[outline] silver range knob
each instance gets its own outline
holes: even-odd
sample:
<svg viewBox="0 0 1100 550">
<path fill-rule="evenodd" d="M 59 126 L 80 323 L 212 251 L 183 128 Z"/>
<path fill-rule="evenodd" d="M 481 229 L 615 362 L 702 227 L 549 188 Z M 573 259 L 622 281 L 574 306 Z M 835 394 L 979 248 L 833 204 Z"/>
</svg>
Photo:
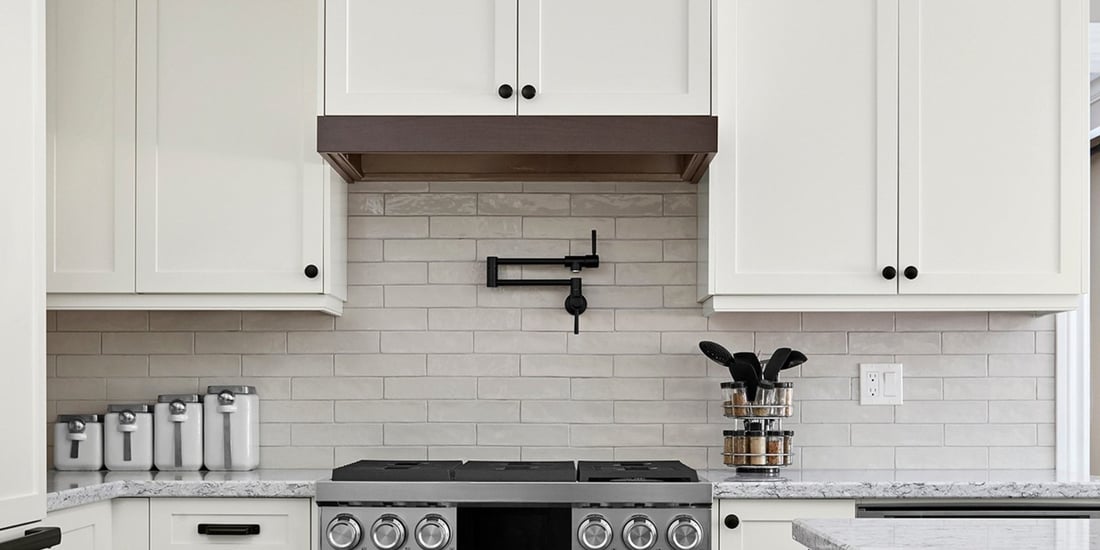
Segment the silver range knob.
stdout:
<svg viewBox="0 0 1100 550">
<path fill-rule="evenodd" d="M 373 525 L 371 529 L 371 540 L 376 548 L 380 550 L 394 550 L 403 546 L 406 540 L 407 531 L 403 523 L 396 516 L 386 515 L 378 519 Z"/>
<path fill-rule="evenodd" d="M 691 517 L 686 516 L 682 516 L 675 519 L 670 525 L 667 532 L 667 536 L 669 544 L 674 550 L 695 550 L 701 548 L 703 539 L 703 532 L 699 523 Z"/>
<path fill-rule="evenodd" d="M 582 548 L 589 550 L 602 550 L 606 548 L 611 544 L 613 536 L 611 526 L 603 517 L 596 515 L 592 515 L 587 517 L 580 525 L 578 532 L 578 540 Z"/>
<path fill-rule="evenodd" d="M 625 545 L 631 550 L 648 550 L 655 545 L 659 537 L 656 526 L 647 518 L 643 516 L 637 516 L 630 519 L 623 528 L 623 540 Z"/>
<path fill-rule="evenodd" d="M 356 547 L 360 542 L 362 538 L 362 531 L 361 527 L 356 519 L 349 515 L 342 514 L 337 516 L 328 524 L 326 537 L 329 544 L 334 550 L 347 550 Z"/>
<path fill-rule="evenodd" d="M 429 515 L 422 519 L 415 528 L 415 538 L 418 545 L 424 550 L 440 550 L 446 547 L 451 538 L 451 531 L 445 519 L 437 515 Z"/>
</svg>

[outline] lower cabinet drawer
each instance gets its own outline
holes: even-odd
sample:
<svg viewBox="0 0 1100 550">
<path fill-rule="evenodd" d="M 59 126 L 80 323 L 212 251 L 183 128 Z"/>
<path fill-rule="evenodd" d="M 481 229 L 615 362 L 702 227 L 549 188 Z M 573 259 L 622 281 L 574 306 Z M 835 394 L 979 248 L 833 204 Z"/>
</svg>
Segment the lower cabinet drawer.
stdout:
<svg viewBox="0 0 1100 550">
<path fill-rule="evenodd" d="M 159 550 L 216 549 L 221 550 L 262 547 L 266 550 L 301 550 L 311 548 L 311 508 L 309 499 L 196 498 L 192 499 L 150 498 L 150 548 Z"/>
</svg>

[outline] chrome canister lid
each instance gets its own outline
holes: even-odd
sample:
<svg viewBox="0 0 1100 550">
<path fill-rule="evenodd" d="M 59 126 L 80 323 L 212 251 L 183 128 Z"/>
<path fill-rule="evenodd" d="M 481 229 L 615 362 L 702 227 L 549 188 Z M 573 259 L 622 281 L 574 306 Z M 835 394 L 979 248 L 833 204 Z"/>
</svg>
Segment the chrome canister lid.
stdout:
<svg viewBox="0 0 1100 550">
<path fill-rule="evenodd" d="M 254 386 L 238 385 L 218 385 L 216 386 L 208 386 L 207 391 L 207 395 L 216 395 L 227 391 L 239 395 L 257 394 L 256 387 Z"/>
<path fill-rule="evenodd" d="M 125 411 L 130 411 L 134 413 L 151 413 L 149 404 L 112 404 L 108 406 L 108 413 L 119 413 Z"/>
<path fill-rule="evenodd" d="M 68 423 L 77 420 L 87 423 L 97 423 L 101 422 L 100 415 L 90 414 L 91 415 L 73 414 L 68 414 L 66 415 L 58 415 L 56 422 L 59 423 Z"/>
<path fill-rule="evenodd" d="M 174 401 L 179 401 L 185 403 L 201 403 L 201 399 L 199 395 L 195 394 L 167 394 L 158 396 L 158 403 L 170 403 Z"/>
</svg>

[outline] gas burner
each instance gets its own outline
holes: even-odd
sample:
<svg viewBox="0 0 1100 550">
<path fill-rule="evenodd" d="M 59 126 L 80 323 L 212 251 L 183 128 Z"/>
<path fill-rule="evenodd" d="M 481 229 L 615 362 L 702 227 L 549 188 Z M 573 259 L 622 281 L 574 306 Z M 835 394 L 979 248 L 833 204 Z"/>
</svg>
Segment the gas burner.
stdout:
<svg viewBox="0 0 1100 550">
<path fill-rule="evenodd" d="M 622 462 L 582 461 L 578 463 L 579 481 L 584 482 L 651 482 L 672 483 L 699 482 L 697 472 L 678 461 L 650 461 Z"/>
<path fill-rule="evenodd" d="M 454 469 L 463 463 L 459 461 L 400 461 L 362 460 L 333 470 L 332 481 L 450 481 L 454 479 Z"/>
<path fill-rule="evenodd" d="M 577 472 L 574 462 L 504 462 L 482 461 L 469 461 L 464 464 L 455 468 L 455 481 L 467 481 L 502 482 L 506 481 L 523 482 L 571 482 L 577 480 Z"/>
</svg>

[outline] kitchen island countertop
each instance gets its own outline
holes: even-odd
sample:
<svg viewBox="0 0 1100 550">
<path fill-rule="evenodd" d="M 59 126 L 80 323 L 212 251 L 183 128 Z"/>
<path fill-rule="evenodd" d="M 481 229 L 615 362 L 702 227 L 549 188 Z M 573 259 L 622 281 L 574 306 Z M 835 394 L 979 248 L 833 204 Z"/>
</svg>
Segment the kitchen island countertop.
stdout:
<svg viewBox="0 0 1100 550">
<path fill-rule="evenodd" d="M 793 525 L 793 538 L 799 543 L 813 550 L 952 550 L 976 548 L 1026 550 L 1100 550 L 1100 520 L 1076 519 L 834 519 L 830 520 L 796 520 Z"/>
</svg>

